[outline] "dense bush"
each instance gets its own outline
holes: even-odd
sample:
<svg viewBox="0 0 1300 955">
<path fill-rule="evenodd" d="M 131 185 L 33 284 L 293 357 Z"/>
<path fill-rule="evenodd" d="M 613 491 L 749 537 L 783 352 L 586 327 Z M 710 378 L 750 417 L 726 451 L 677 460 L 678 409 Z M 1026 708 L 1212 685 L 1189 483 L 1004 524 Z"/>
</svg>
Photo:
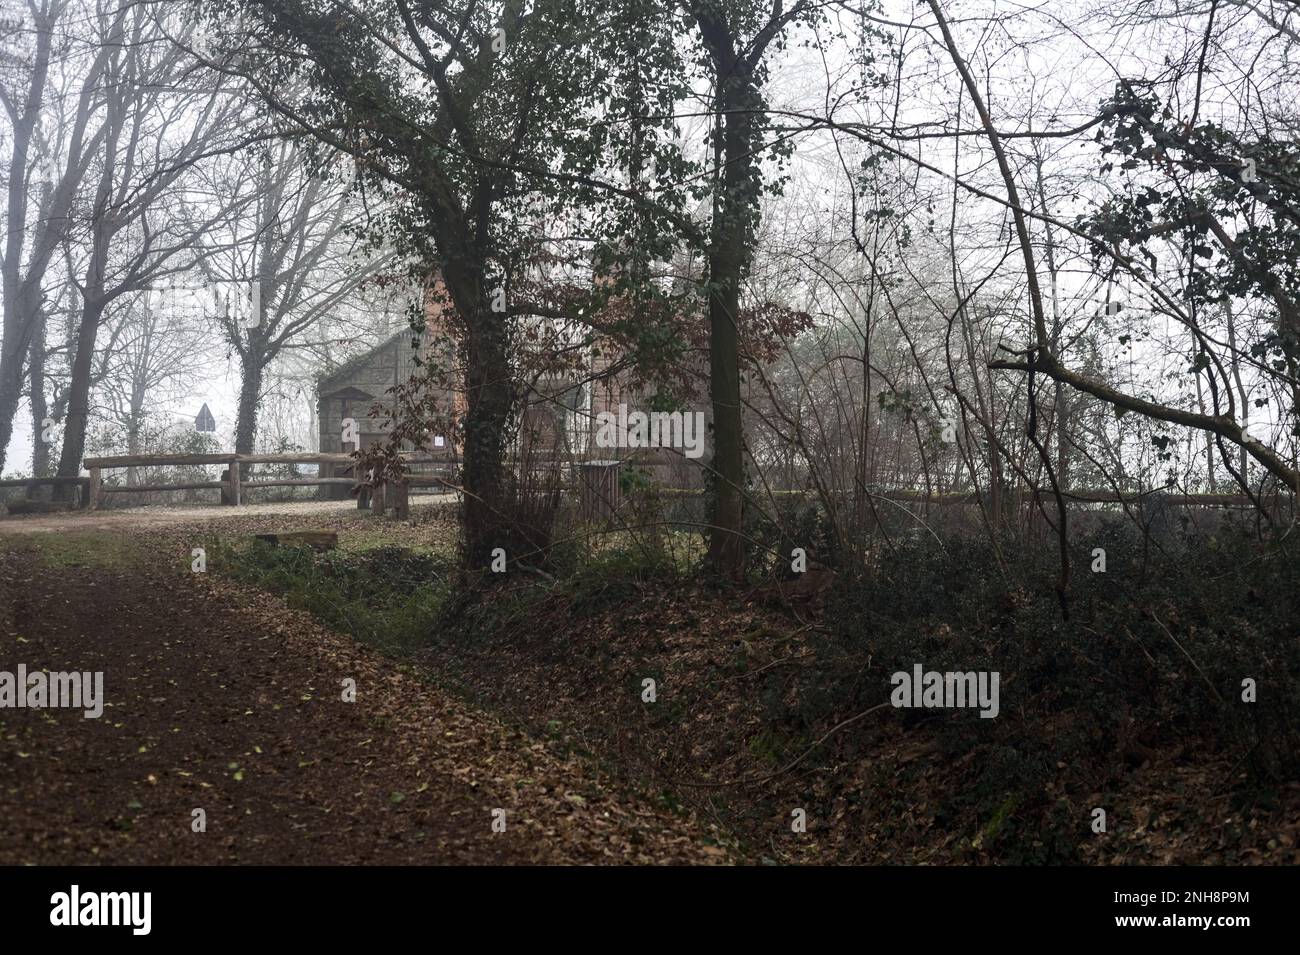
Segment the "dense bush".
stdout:
<svg viewBox="0 0 1300 955">
<path fill-rule="evenodd" d="M 452 569 L 449 560 L 388 545 L 358 553 L 336 552 L 316 554 L 308 548 L 271 546 L 258 540 L 241 550 L 215 540 L 206 545 L 211 569 L 284 595 L 289 606 L 310 611 L 331 626 L 360 640 L 394 650 L 407 650 L 423 644 L 446 603 L 450 590 L 448 579 Z"/>
<path fill-rule="evenodd" d="M 788 725 L 811 727 L 890 697 L 890 674 L 922 664 L 926 671 L 999 671 L 1001 719 L 981 720 L 975 710 L 914 709 L 897 711 L 906 723 L 931 722 L 942 750 L 953 758 L 977 750 L 968 779 L 945 790 L 946 814 L 972 810 L 983 820 L 1012 815 L 1035 824 L 995 828 L 986 838 L 1027 842 L 1001 848 L 1019 861 L 1052 861 L 1030 856 L 1053 851 L 1042 839 L 1055 812 L 1048 785 L 1065 767 L 1078 778 L 1102 781 L 1160 751 L 1210 747 L 1234 754 L 1259 786 L 1294 778 L 1300 766 L 1300 645 L 1295 632 L 1300 591 L 1300 566 L 1290 543 L 1266 548 L 1230 527 L 1213 537 L 1185 537 L 1170 542 L 1154 557 L 1137 534 L 1117 523 L 1074 553 L 1069 620 L 1064 620 L 1055 593 L 1056 567 L 1051 554 L 1002 551 L 1001 561 L 985 540 L 912 541 L 891 552 L 875 574 L 841 581 L 831 594 L 812 665 L 802 671 L 795 691 L 774 702 Z M 1106 548 L 1106 573 L 1092 573 L 1093 547 Z M 1256 680 L 1258 703 L 1242 702 L 1244 678 Z"/>
</svg>

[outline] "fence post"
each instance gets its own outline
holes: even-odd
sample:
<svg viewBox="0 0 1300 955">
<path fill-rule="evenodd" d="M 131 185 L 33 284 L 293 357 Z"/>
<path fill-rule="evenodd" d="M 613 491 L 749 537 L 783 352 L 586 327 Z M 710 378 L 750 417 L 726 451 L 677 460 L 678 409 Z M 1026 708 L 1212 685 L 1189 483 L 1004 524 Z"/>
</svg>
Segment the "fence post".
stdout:
<svg viewBox="0 0 1300 955">
<path fill-rule="evenodd" d="M 97 509 L 100 503 L 101 491 L 101 469 L 98 467 L 90 467 L 88 483 L 86 490 L 86 499 L 83 506 L 87 509 L 92 510 Z"/>
<path fill-rule="evenodd" d="M 408 481 L 404 480 L 399 482 L 395 485 L 395 517 L 399 520 L 409 520 L 410 516 L 410 486 Z"/>
<path fill-rule="evenodd" d="M 229 465 L 228 476 L 228 505 L 237 507 L 241 505 L 240 465 L 238 460 L 232 460 Z"/>
<path fill-rule="evenodd" d="M 385 493 L 386 485 L 381 481 L 377 481 L 372 490 L 371 503 L 372 513 L 377 516 L 383 516 L 385 509 Z"/>
</svg>

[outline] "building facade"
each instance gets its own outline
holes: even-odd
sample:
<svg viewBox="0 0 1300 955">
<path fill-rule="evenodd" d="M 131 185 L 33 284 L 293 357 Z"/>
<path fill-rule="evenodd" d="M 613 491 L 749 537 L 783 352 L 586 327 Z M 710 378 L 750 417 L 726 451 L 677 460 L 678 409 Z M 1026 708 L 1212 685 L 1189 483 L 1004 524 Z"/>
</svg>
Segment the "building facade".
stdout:
<svg viewBox="0 0 1300 955">
<path fill-rule="evenodd" d="M 561 459 L 566 462 L 616 460 L 645 469 L 653 481 L 675 487 L 701 487 L 704 467 L 711 456 L 711 408 L 706 401 L 680 415 L 691 415 L 689 436 L 710 446 L 694 455 L 688 447 L 641 447 L 645 435 L 637 435 L 636 412 L 649 414 L 652 397 L 634 384 L 631 373 L 618 370 L 617 349 L 603 340 L 598 354 L 580 371 L 540 377 L 525 384 L 518 430 L 513 449 L 516 459 L 533 461 Z M 451 338 L 435 283 L 426 297 L 426 330 L 419 335 L 409 329 L 393 335 L 380 344 L 317 381 L 317 408 L 320 451 L 336 453 L 353 451 L 353 443 L 343 441 L 345 422 L 354 421 L 359 448 L 369 447 L 384 440 L 391 422 L 392 390 L 403 384 L 430 362 L 449 371 L 455 367 Z M 440 386 L 434 402 L 452 423 L 466 412 L 466 397 L 456 375 L 446 375 L 449 384 Z M 430 436 L 426 451 L 456 451 L 453 425 L 446 435 Z M 332 497 L 347 497 L 347 489 L 339 485 L 323 489 Z M 348 466 L 331 466 L 331 477 L 350 473 Z M 680 436 L 674 419 L 672 433 Z"/>
</svg>

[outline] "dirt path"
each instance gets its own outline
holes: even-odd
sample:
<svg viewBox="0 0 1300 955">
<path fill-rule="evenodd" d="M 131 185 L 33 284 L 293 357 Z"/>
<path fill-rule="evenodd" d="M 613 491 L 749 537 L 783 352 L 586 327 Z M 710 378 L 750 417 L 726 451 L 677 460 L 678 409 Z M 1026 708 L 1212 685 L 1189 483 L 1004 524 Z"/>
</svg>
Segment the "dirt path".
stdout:
<svg viewBox="0 0 1300 955">
<path fill-rule="evenodd" d="M 710 845 L 709 830 L 619 789 L 587 761 L 561 753 L 449 698 L 393 662 L 321 627 L 268 595 L 166 568 L 46 568 L 13 539 L 0 542 L 0 670 L 103 671 L 106 706 L 99 720 L 70 709 L 0 709 L 0 864 L 110 863 L 405 864 L 608 862 L 726 862 L 729 855 Z M 356 680 L 356 702 L 343 702 L 343 680 Z M 195 809 L 206 814 L 206 832 L 192 831 Z M 505 832 L 493 832 L 494 810 L 505 810 Z"/>
</svg>

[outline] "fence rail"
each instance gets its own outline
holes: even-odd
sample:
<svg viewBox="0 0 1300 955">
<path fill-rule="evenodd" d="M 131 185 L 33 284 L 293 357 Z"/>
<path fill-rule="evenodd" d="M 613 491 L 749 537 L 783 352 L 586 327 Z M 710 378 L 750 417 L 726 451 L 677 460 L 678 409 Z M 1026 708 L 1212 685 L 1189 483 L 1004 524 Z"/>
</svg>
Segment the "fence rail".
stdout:
<svg viewBox="0 0 1300 955">
<path fill-rule="evenodd" d="M 351 454 L 305 452 L 266 454 L 151 454 L 90 457 L 83 460 L 89 476 L 63 476 L 0 480 L 0 487 L 74 486 L 79 488 L 82 508 L 95 510 L 109 493 L 221 489 L 223 505 L 240 506 L 244 488 L 347 486 L 354 489 L 361 483 L 351 476 L 325 475 L 244 481 L 241 473 L 245 466 L 264 464 L 308 464 L 341 466 L 348 471 L 357 463 Z M 597 461 L 552 454 L 530 455 L 529 460 L 537 465 L 563 460 L 575 466 L 575 481 L 569 492 L 577 491 L 583 512 L 594 518 L 607 518 L 618 502 L 620 468 L 627 463 L 665 464 L 672 456 L 632 454 L 627 461 Z M 1061 492 L 1066 499 L 1079 504 L 1141 504 L 1145 496 L 1157 497 L 1171 506 L 1250 507 L 1253 503 L 1246 495 L 1215 493 L 1190 494 L 1159 492 L 1116 494 L 1113 490 L 1073 489 Z M 218 480 L 105 486 L 102 471 L 124 468 L 225 465 L 226 469 Z M 362 487 L 356 505 L 381 513 L 390 508 L 403 515 L 409 510 L 409 490 L 413 487 L 456 487 L 443 478 L 427 471 L 407 473 L 405 480 L 389 486 Z M 927 493 L 923 491 L 872 489 L 871 495 L 896 501 L 926 505 L 972 504 L 982 500 L 981 494 L 969 491 Z M 423 452 L 401 455 L 405 465 L 433 465 L 436 472 L 460 464 L 463 458 L 455 452 L 435 453 Z M 660 491 L 668 497 L 702 497 L 701 489 L 666 488 Z M 777 496 L 806 494 L 801 491 L 776 491 Z M 845 490 L 829 492 L 834 497 L 851 493 Z"/>
<path fill-rule="evenodd" d="M 353 466 L 357 461 L 348 453 L 303 453 L 249 454 L 217 453 L 200 454 L 125 455 L 92 457 L 83 460 L 90 477 L 74 479 L 85 484 L 83 507 L 93 510 L 99 506 L 105 494 L 139 491 L 191 490 L 218 489 L 222 491 L 222 504 L 241 506 L 243 489 L 254 488 L 330 486 L 356 487 L 358 483 L 353 477 L 327 476 L 250 480 L 244 482 L 241 472 L 245 466 L 263 464 L 307 464 Z M 103 471 L 112 469 L 167 466 L 210 466 L 223 464 L 226 468 L 219 480 L 116 486 L 102 484 Z M 451 466 L 460 462 L 456 454 L 436 455 L 423 454 L 403 455 L 406 464 Z M 439 483 L 436 478 L 412 476 L 410 484 L 424 486 Z M 7 483 L 16 486 L 63 479 L 26 479 Z M 369 495 L 362 495 L 358 501 L 358 506 L 366 506 Z"/>
</svg>

